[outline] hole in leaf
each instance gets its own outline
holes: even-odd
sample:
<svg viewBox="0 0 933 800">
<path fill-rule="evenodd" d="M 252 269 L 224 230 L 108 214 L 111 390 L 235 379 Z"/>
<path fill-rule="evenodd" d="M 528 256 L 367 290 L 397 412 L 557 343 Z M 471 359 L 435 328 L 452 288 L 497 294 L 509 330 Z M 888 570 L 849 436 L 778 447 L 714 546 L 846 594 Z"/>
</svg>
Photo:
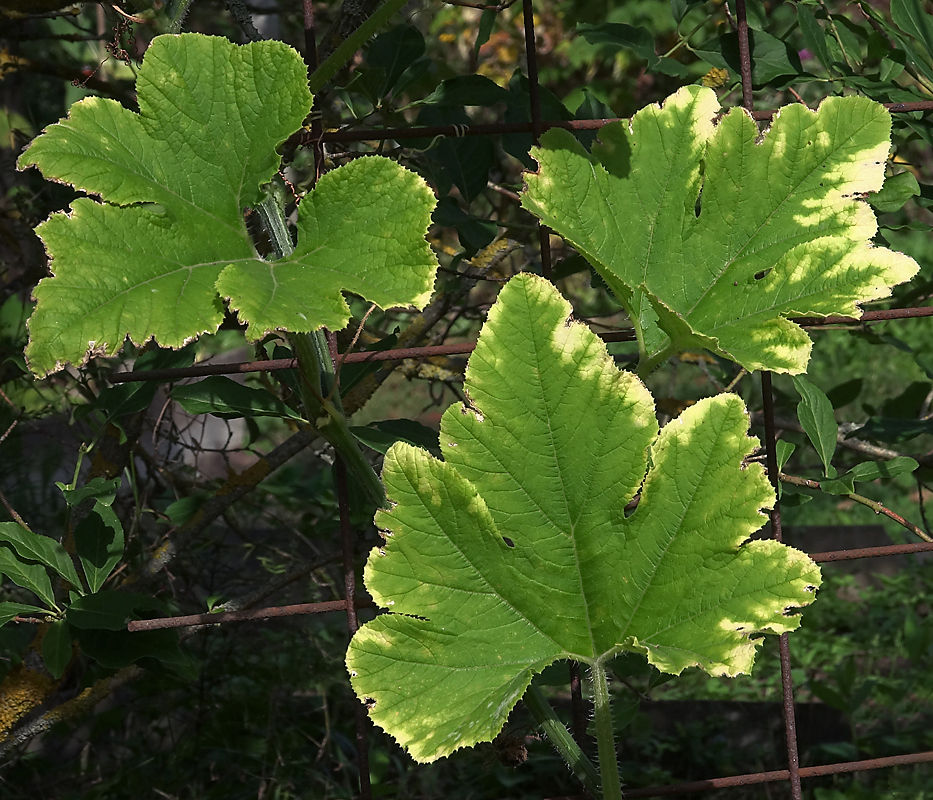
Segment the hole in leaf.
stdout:
<svg viewBox="0 0 933 800">
<path fill-rule="evenodd" d="M 758 272 L 754 275 L 755 280 L 761 280 L 767 276 L 772 270 L 772 268 L 767 268 L 769 269 L 762 270 Z"/>
<path fill-rule="evenodd" d="M 516 547 L 514 543 L 511 539 L 507 537 L 503 537 L 503 540 L 508 547 L 512 548 Z"/>
<path fill-rule="evenodd" d="M 377 701 L 373 698 L 367 698 L 364 700 L 364 704 L 368 711 L 375 707 Z"/>
</svg>

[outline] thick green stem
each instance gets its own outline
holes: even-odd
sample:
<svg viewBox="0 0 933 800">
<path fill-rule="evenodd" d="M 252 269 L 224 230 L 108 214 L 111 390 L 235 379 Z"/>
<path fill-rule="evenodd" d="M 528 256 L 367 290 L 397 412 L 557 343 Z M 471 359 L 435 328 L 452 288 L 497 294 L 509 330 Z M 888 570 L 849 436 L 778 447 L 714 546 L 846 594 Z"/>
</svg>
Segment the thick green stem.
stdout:
<svg viewBox="0 0 933 800">
<path fill-rule="evenodd" d="M 358 480 L 377 507 L 386 507 L 384 487 L 369 462 L 363 455 L 355 438 L 350 431 L 347 420 L 339 406 L 339 395 L 336 391 L 333 398 L 325 397 L 322 392 L 321 374 L 327 372 L 327 365 L 332 366 L 329 355 L 322 355 L 312 340 L 321 331 L 308 334 L 288 333 L 288 340 L 298 361 L 302 400 L 309 419 L 320 433 L 335 449 L 344 461 L 348 469 Z"/>
<path fill-rule="evenodd" d="M 593 797 L 602 798 L 599 786 L 599 774 L 593 765 L 582 751 L 567 729 L 557 716 L 539 688 L 532 683 L 523 699 L 525 704 L 552 744 Z"/>
<path fill-rule="evenodd" d="M 591 678 L 593 687 L 594 714 L 601 782 L 604 800 L 622 800 L 621 784 L 616 755 L 606 669 L 603 662 L 598 661 L 591 667 Z"/>
<path fill-rule="evenodd" d="M 643 380 L 662 364 L 668 360 L 676 352 L 676 348 L 672 343 L 652 357 L 647 356 L 647 353 L 642 352 L 637 368 L 637 375 Z"/>
<path fill-rule="evenodd" d="M 336 378 L 324 332 L 319 330 L 309 333 L 287 333 L 288 340 L 298 362 L 301 397 L 307 419 L 335 449 L 377 507 L 386 507 L 384 487 L 360 449 L 357 441 L 350 432 L 348 422 L 343 411 L 339 393 L 334 385 Z M 260 205 L 258 210 L 269 233 L 276 256 L 283 257 L 290 255 L 294 250 L 280 200 L 271 190 Z"/>
<path fill-rule="evenodd" d="M 409 0 L 387 0 L 346 39 L 333 52 L 309 77 L 309 86 L 311 93 L 315 94 L 327 84 L 336 74 L 356 53 L 376 31 L 406 4 Z"/>
</svg>

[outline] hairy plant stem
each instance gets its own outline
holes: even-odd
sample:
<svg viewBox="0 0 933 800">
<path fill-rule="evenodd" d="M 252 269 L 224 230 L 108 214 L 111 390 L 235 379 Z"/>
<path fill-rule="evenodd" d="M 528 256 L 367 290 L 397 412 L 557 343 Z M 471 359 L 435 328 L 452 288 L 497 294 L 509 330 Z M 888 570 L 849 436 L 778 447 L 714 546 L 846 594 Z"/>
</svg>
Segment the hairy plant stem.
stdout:
<svg viewBox="0 0 933 800">
<path fill-rule="evenodd" d="M 637 371 L 638 376 L 643 380 L 647 377 L 677 352 L 677 348 L 672 343 L 663 349 L 654 356 L 648 356 L 644 349 L 642 340 L 639 337 L 639 346 L 640 354 Z"/>
<path fill-rule="evenodd" d="M 375 32 L 406 4 L 409 0 L 386 0 L 385 4 L 380 7 L 341 43 L 334 51 L 309 77 L 309 88 L 312 94 L 317 94 L 356 53 Z"/>
<path fill-rule="evenodd" d="M 597 740 L 599 766 L 604 800 L 622 800 L 621 784 L 617 760 L 605 663 L 598 660 L 591 666 L 591 677 L 593 688 L 594 718 Z"/>
<path fill-rule="evenodd" d="M 557 716 L 539 688 L 532 683 L 523 698 L 524 703 L 549 740 L 590 794 L 599 799 L 603 796 L 599 788 L 599 774 L 567 729 Z"/>
<path fill-rule="evenodd" d="M 307 419 L 314 429 L 332 445 L 377 507 L 384 507 L 386 503 L 383 485 L 368 461 L 363 455 L 356 440 L 350 431 L 347 419 L 343 411 L 333 366 L 324 332 L 319 330 L 308 333 L 287 332 L 287 338 L 298 362 L 300 392 Z M 270 236 L 276 256 L 283 257 L 290 255 L 294 249 L 283 211 L 283 205 L 273 186 L 261 203 L 258 210 Z"/>
</svg>

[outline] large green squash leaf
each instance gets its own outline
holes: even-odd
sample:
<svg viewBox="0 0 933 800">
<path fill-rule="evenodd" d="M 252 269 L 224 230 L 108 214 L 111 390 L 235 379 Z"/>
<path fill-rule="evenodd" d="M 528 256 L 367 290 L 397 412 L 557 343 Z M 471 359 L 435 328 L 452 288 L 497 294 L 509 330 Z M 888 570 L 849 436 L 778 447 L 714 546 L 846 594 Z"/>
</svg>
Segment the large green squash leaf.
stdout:
<svg viewBox="0 0 933 800">
<path fill-rule="evenodd" d="M 890 287 L 908 279 L 919 269 L 911 258 L 870 244 L 877 222 L 861 195 L 881 190 L 890 143 L 890 116 L 881 105 L 860 97 L 828 98 L 815 113 L 799 104 L 782 108 L 763 137 L 744 109 L 733 109 L 716 125 L 719 105 L 713 90 L 692 86 L 681 89 L 661 106 L 647 106 L 630 121 L 605 126 L 591 155 L 565 130 L 549 130 L 533 153 L 540 171 L 528 175 L 522 204 L 575 246 L 601 274 L 633 319 L 644 357 L 651 359 L 671 348 L 706 347 L 747 367 L 795 373 L 805 372 L 811 344 L 806 332 L 786 318 L 793 315 L 858 315 L 857 304 L 889 295 Z"/>
<path fill-rule="evenodd" d="M 137 83 L 140 112 L 135 114 L 109 99 L 89 98 L 74 105 L 68 118 L 46 129 L 18 160 L 20 169 L 36 164 L 46 176 L 100 197 L 76 199 L 69 214 L 55 214 L 37 229 L 50 255 L 54 277 L 41 281 L 35 291 L 37 307 L 29 323 L 28 361 L 34 372 L 44 375 L 67 362 L 81 363 L 91 354 L 113 354 L 128 336 L 138 344 L 152 337 L 163 346 L 176 347 L 220 325 L 225 298 L 249 326 L 248 337 L 255 340 L 276 327 L 302 333 L 320 327 L 343 328 L 350 315 L 341 291 L 355 292 L 384 307 L 427 303 L 437 263 L 424 238 L 436 200 L 422 179 L 385 158 L 365 158 L 327 174 L 299 208 L 297 247 L 290 257 L 271 263 L 259 258 L 244 223 L 244 209 L 262 200 L 261 186 L 272 178 L 281 163 L 275 148 L 300 127 L 311 106 L 305 66 L 294 49 L 273 40 L 237 46 L 221 38 L 186 34 L 156 37 L 147 52 Z"/>
<path fill-rule="evenodd" d="M 402 442 L 389 449 L 382 474 L 392 509 L 377 514 L 377 525 L 386 531 L 386 544 L 370 554 L 363 578 L 378 606 L 392 611 L 363 626 L 351 642 L 346 661 L 356 693 L 371 702 L 370 715 L 422 762 L 494 737 L 535 674 L 559 658 L 597 664 L 624 649 L 642 653 L 661 670 L 676 674 L 692 664 L 718 676 L 750 671 L 761 631 L 784 632 L 798 627 L 800 618 L 785 611 L 811 602 L 820 579 L 818 568 L 804 554 L 773 541 L 744 541 L 765 522 L 761 510 L 775 499 L 761 465 L 745 461 L 757 443 L 747 436 L 748 414 L 737 395 L 722 395 L 699 402 L 659 432 L 651 396 L 635 375 L 617 370 L 601 341 L 584 326 L 570 321 L 570 306 L 543 279 L 525 275 L 513 279 L 501 292 L 469 362 L 465 387 L 473 407 L 454 406 L 443 415 L 440 441 L 446 462 Z M 623 509 L 641 489 L 640 503 L 628 517 Z"/>
</svg>

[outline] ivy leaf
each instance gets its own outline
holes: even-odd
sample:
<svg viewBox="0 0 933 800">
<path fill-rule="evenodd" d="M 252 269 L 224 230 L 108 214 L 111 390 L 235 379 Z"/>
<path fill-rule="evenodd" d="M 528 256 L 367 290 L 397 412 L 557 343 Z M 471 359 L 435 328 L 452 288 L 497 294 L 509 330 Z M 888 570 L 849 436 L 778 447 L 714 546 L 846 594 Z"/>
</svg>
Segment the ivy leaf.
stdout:
<svg viewBox="0 0 933 800">
<path fill-rule="evenodd" d="M 392 611 L 363 626 L 351 642 L 346 661 L 357 696 L 370 700 L 370 716 L 422 762 L 494 737 L 534 676 L 556 660 L 568 658 L 592 664 L 626 651 L 644 654 L 657 669 L 676 675 L 693 664 L 715 675 L 733 675 L 750 670 L 762 631 L 783 632 L 798 627 L 800 619 L 785 610 L 811 603 L 820 570 L 803 554 L 773 541 L 744 541 L 765 522 L 760 510 L 775 500 L 761 465 L 745 462 L 757 442 L 747 436 L 748 414 L 738 396 L 723 395 L 698 402 L 659 432 L 650 394 L 635 376 L 616 368 L 602 342 L 584 326 L 570 321 L 570 305 L 543 279 L 523 274 L 503 288 L 469 362 L 465 389 L 474 407 L 452 406 L 443 415 L 440 441 L 446 462 L 400 442 L 386 456 L 383 477 L 392 508 L 377 515 L 377 525 L 387 531 L 385 546 L 370 554 L 363 577 L 377 605 Z M 624 508 L 641 488 L 640 504 L 629 517 Z"/>
<path fill-rule="evenodd" d="M 870 244 L 877 227 L 873 212 L 857 195 L 881 189 L 890 141 L 890 116 L 881 105 L 860 97 L 829 97 L 815 113 L 800 104 L 783 108 L 762 138 L 755 123 L 743 109 L 732 109 L 717 126 L 713 120 L 720 108 L 712 89 L 685 86 L 663 104 L 644 108 L 630 122 L 606 125 L 590 156 L 567 131 L 549 130 L 533 153 L 540 171 L 527 175 L 522 203 L 588 258 L 632 317 L 645 359 L 660 359 L 667 352 L 703 346 L 748 368 L 795 373 L 805 372 L 811 344 L 806 332 L 786 318 L 793 315 L 858 315 L 857 304 L 889 295 L 891 286 L 909 279 L 919 268 L 911 258 Z"/>
<path fill-rule="evenodd" d="M 18 167 L 38 166 L 45 176 L 98 196 L 102 202 L 83 197 L 36 228 L 52 259 L 53 277 L 41 281 L 35 291 L 37 307 L 29 322 L 28 365 L 41 376 L 69 363 L 81 364 L 89 355 L 116 353 L 127 336 L 139 344 L 151 338 L 173 349 L 220 325 L 225 297 L 246 323 L 251 341 L 278 327 L 304 333 L 324 325 L 342 329 L 350 316 L 341 291 L 353 291 L 383 306 L 421 304 L 428 300 L 436 262 L 423 238 L 435 200 L 421 179 L 385 158 L 366 158 L 327 174 L 299 208 L 297 249 L 289 258 L 273 263 L 260 259 L 247 230 L 243 210 L 262 201 L 261 186 L 272 178 L 281 163 L 275 148 L 300 127 L 311 106 L 305 66 L 297 53 L 282 42 L 266 41 L 237 46 L 222 38 L 185 34 L 155 38 L 148 49 L 137 81 L 138 115 L 109 100 L 95 97 L 73 104 L 68 118 L 46 129 L 19 159 Z"/>
</svg>

